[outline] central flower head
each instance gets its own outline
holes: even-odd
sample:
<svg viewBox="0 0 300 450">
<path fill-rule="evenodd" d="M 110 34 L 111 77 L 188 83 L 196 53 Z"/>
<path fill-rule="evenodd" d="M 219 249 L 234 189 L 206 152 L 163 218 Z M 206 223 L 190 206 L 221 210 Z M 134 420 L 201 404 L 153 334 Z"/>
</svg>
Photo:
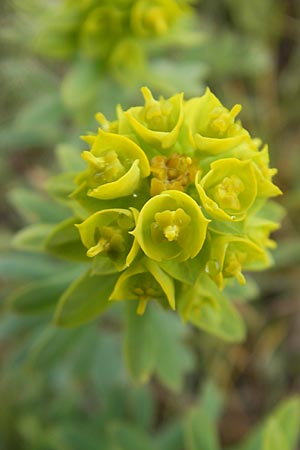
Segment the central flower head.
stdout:
<svg viewBox="0 0 300 450">
<path fill-rule="evenodd" d="M 144 104 L 124 111 L 118 106 L 116 120 L 110 122 L 101 114 L 96 115 L 101 127 L 96 135 L 88 135 L 84 139 L 91 147 L 90 151 L 84 151 L 82 155 L 89 167 L 76 178 L 79 186 L 71 196 L 72 200 L 77 200 L 81 207 L 75 213 L 88 218 L 78 227 L 83 245 L 87 248 L 87 254 L 92 260 L 92 272 L 99 274 L 120 272 L 110 300 L 134 299 L 138 301 L 138 313 L 143 314 L 149 299 L 154 298 L 165 307 L 175 308 L 175 289 L 186 292 L 187 285 L 193 286 L 206 280 L 222 289 L 229 279 L 237 279 L 242 285 L 245 281 L 243 270 L 260 270 L 270 263 L 267 250 L 275 245 L 269 238 L 270 232 L 277 228 L 278 217 L 264 206 L 268 198 L 281 192 L 271 181 L 275 171 L 269 168 L 268 151 L 266 147 L 261 151 L 258 144 L 235 118 L 241 109 L 239 105 L 227 110 L 209 90 L 201 97 L 185 101 L 181 93 L 167 99 L 160 97 L 156 100 L 148 88 L 142 88 Z M 158 10 L 148 8 L 146 0 L 134 2 L 143 6 L 145 23 L 157 14 Z M 201 313 L 203 306 L 199 299 L 192 305 Z M 209 297 L 203 290 L 201 299 Z"/>
<path fill-rule="evenodd" d="M 166 190 L 174 190 L 185 191 L 189 184 L 190 184 L 194 181 L 196 172 L 198 168 L 196 163 L 191 157 L 174 153 L 169 158 L 159 155 L 152 158 L 151 163 L 151 171 L 153 175 L 151 182 L 150 192 L 152 196 L 156 195 Z"/>
</svg>

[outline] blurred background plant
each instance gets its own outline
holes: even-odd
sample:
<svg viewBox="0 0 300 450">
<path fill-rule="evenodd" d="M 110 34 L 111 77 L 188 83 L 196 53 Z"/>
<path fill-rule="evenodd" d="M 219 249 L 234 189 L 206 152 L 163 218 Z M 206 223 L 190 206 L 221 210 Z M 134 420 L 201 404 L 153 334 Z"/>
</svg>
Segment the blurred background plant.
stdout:
<svg viewBox="0 0 300 450">
<path fill-rule="evenodd" d="M 154 28 L 149 35 L 135 25 L 124 28 L 114 51 L 108 51 L 110 61 L 89 52 L 94 20 L 99 20 L 94 1 L 66 2 L 1 1 L 0 55 L 1 104 L 0 115 L 2 221 L 0 239 L 2 252 L 0 260 L 1 285 L 0 358 L 1 372 L 0 449 L 106 449 L 216 450 L 221 447 L 242 450 L 283 450 L 296 448 L 296 433 L 299 420 L 296 399 L 284 404 L 278 413 L 274 409 L 283 399 L 300 391 L 300 262 L 299 109 L 300 5 L 296 0 L 203 0 L 198 3 L 156 1 L 156 6 L 180 5 L 180 14 L 171 15 L 170 26 Z M 125 107 L 135 104 L 139 85 L 148 84 L 155 92 L 170 95 L 182 89 L 189 96 L 202 94 L 208 84 L 225 105 L 243 104 L 242 118 L 244 126 L 270 144 L 271 165 L 280 169 L 276 182 L 285 193 L 280 201 L 287 211 L 282 228 L 276 235 L 279 244 L 274 254 L 275 264 L 273 268 L 249 281 L 246 296 L 238 291 L 229 293 L 247 322 L 248 334 L 245 342 L 232 344 L 187 327 L 170 315 L 159 315 L 153 310 L 153 321 L 159 321 L 157 337 L 147 328 L 138 348 L 132 348 L 138 322 L 127 327 L 121 322 L 122 306 L 118 306 L 98 321 L 77 329 L 56 329 L 49 324 L 56 299 L 76 274 L 77 266 L 41 254 L 38 241 L 31 233 L 13 241 L 22 251 L 11 250 L 12 235 L 26 224 L 44 223 L 40 236 L 52 224 L 67 217 L 66 205 L 52 201 L 45 187 L 50 176 L 61 170 L 78 170 L 81 145 L 78 136 L 94 126 L 90 119 L 99 110 L 111 118 L 116 102 Z M 146 2 L 104 2 L 127 14 L 133 4 L 140 4 L 140 14 L 144 14 Z M 60 200 L 64 189 L 57 174 L 52 187 L 52 195 Z M 140 62 L 122 70 L 129 52 Z M 258 431 L 244 441 L 258 421 L 262 423 Z M 157 38 L 156 33 L 166 29 L 167 33 Z M 149 383 L 141 386 L 138 382 L 149 378 Z M 262 420 L 272 412 L 271 419 Z"/>
</svg>

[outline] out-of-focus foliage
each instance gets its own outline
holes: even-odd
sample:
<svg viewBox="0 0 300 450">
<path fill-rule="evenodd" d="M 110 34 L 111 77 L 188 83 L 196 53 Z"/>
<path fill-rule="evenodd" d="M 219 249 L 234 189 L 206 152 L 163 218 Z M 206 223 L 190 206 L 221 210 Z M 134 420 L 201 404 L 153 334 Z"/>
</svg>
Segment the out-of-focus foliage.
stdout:
<svg viewBox="0 0 300 450">
<path fill-rule="evenodd" d="M 120 364 L 120 349 L 112 329 L 104 338 L 95 327 L 91 327 L 82 334 L 78 331 L 68 336 L 50 333 L 43 339 L 43 347 L 38 349 L 28 366 L 23 369 L 16 360 L 11 361 L 0 384 L 2 408 L 0 415 L 0 446 L 4 449 L 34 449 L 38 450 L 57 449 L 126 450 L 198 450 L 202 448 L 206 450 L 220 450 L 225 447 L 221 445 L 218 426 L 226 401 L 218 389 L 210 382 L 206 382 L 194 400 L 193 405 L 182 405 L 182 401 L 178 395 L 169 405 L 168 419 L 161 424 L 155 425 L 157 414 L 154 400 L 161 402 L 167 393 L 161 392 L 156 400 L 153 394 L 156 385 L 137 387 L 130 383 Z M 299 433 L 298 427 L 300 410 L 299 398 L 294 397 L 282 403 L 255 429 L 237 446 L 229 450 L 275 450 L 277 443 L 281 445 L 278 449 L 293 449 Z M 16 328 L 15 320 L 10 319 L 0 328 L 1 333 L 12 333 L 20 338 L 33 323 L 24 322 Z M 77 348 L 68 352 L 68 358 L 57 364 L 58 349 L 69 346 L 70 340 L 77 340 Z M 55 352 L 50 352 L 47 343 L 51 340 L 56 340 Z M 17 356 L 21 359 L 25 354 Z"/>
<path fill-rule="evenodd" d="M 105 70 L 115 70 L 117 65 L 125 70 L 129 65 L 139 70 L 140 64 L 146 57 L 147 42 L 149 46 L 164 45 L 163 38 L 177 31 L 176 26 L 178 22 L 193 11 L 189 9 L 188 0 L 158 0 L 152 1 L 136 0 L 116 1 L 81 0 L 77 1 L 65 0 L 61 2 L 47 2 L 38 4 L 35 0 L 34 8 L 38 10 L 36 25 L 37 30 L 35 48 L 43 55 L 51 58 L 65 60 L 72 59 L 79 55 L 84 57 L 88 60 L 94 60 L 102 63 Z"/>
</svg>

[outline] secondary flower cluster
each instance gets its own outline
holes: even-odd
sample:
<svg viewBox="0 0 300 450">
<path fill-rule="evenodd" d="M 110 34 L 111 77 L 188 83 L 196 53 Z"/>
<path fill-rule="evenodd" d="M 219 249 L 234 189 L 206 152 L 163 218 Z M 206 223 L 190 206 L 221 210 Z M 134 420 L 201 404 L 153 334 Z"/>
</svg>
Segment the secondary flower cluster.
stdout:
<svg viewBox="0 0 300 450">
<path fill-rule="evenodd" d="M 41 19 L 42 26 L 38 38 L 38 45 L 43 54 L 60 58 L 68 58 L 80 53 L 93 60 L 104 61 L 110 64 L 118 63 L 119 59 L 135 59 L 143 57 L 142 40 L 150 39 L 167 34 L 177 20 L 189 10 L 187 0 L 70 0 L 65 0 L 53 6 Z"/>
<path fill-rule="evenodd" d="M 265 212 L 268 205 L 268 199 L 281 193 L 271 180 L 277 170 L 269 168 L 268 146 L 261 147 L 260 141 L 252 138 L 236 118 L 241 109 L 240 105 L 236 105 L 230 110 L 226 109 L 208 88 L 203 96 L 184 101 L 183 94 L 178 94 L 168 99 L 155 99 L 148 88 L 142 88 L 144 106 L 133 107 L 125 111 L 117 107 L 117 120 L 110 122 L 100 113 L 96 116 L 101 125 L 97 134 L 83 137 L 91 148 L 81 154 L 88 168 L 77 177 L 78 188 L 72 193 L 72 198 L 80 203 L 87 218 L 78 227 L 82 241 L 97 273 L 121 272 L 110 300 L 139 299 L 138 313 L 143 313 L 149 299 L 157 299 L 160 303 L 173 309 L 180 308 L 185 316 L 194 300 L 188 295 L 182 296 L 193 273 L 195 282 L 200 277 L 209 276 L 221 290 L 229 280 L 235 278 L 241 285 L 245 283 L 243 270 L 260 270 L 270 264 L 268 249 L 274 247 L 274 243 L 268 235 L 278 227 L 277 223 L 267 218 Z"/>
</svg>

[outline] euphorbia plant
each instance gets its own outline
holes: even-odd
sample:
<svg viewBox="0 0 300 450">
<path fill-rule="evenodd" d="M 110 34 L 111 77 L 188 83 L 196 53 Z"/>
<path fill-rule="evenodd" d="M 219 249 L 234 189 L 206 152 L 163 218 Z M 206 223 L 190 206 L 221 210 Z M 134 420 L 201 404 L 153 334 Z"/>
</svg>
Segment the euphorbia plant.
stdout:
<svg viewBox="0 0 300 450">
<path fill-rule="evenodd" d="M 44 53 L 56 58 L 72 58 L 74 54 L 81 53 L 89 59 L 101 61 L 110 64 L 125 52 L 131 49 L 143 54 L 143 45 L 145 40 L 166 35 L 174 25 L 179 18 L 183 16 L 189 11 L 188 0 L 154 0 L 150 2 L 146 0 L 116 0 L 112 2 L 108 0 L 64 0 L 48 7 L 47 16 L 44 11 L 40 18 L 40 32 L 37 47 Z"/>
<path fill-rule="evenodd" d="M 188 0 L 111 0 L 66 0 L 46 6 L 42 1 L 41 10 L 36 19 L 36 35 L 34 41 L 35 48 L 41 55 L 59 60 L 74 61 L 78 58 L 82 58 L 85 68 L 91 63 L 95 63 L 94 70 L 98 73 L 107 72 L 123 82 L 127 81 L 128 76 L 135 77 L 138 72 L 144 73 L 151 47 L 157 45 L 156 40 L 160 40 L 160 46 L 165 45 L 164 40 L 174 32 L 179 23 L 179 33 L 183 33 L 179 20 L 188 17 L 192 11 Z"/>
<path fill-rule="evenodd" d="M 226 327 L 227 322 L 241 324 L 241 320 L 223 291 L 235 283 L 245 284 L 244 271 L 262 270 L 271 264 L 269 249 L 276 244 L 269 238 L 270 232 L 278 228 L 276 209 L 270 199 L 282 193 L 271 180 L 277 170 L 269 168 L 268 148 L 251 136 L 236 117 L 241 108 L 238 104 L 228 111 L 208 88 L 202 97 L 184 100 L 182 93 L 167 99 L 155 99 L 149 89 L 143 87 L 144 105 L 130 108 L 125 112 L 118 106 L 116 121 L 109 122 L 101 113 L 95 115 L 101 126 L 97 132 L 82 137 L 91 147 L 81 153 L 86 166 L 78 175 L 63 174 L 66 180 L 74 179 L 76 184 L 65 191 L 63 198 L 73 212 L 73 216 L 56 226 L 44 242 L 45 248 L 51 253 L 64 258 L 83 262 L 86 273 L 73 283 L 61 297 L 55 316 L 57 323 L 68 325 L 83 323 L 96 317 L 116 301 L 135 301 L 137 314 L 144 314 L 149 302 L 156 301 L 164 308 L 176 310 L 183 319 L 229 340 L 243 337 L 242 327 L 237 336 L 231 336 Z M 92 301 L 85 298 L 92 293 Z"/>
</svg>

